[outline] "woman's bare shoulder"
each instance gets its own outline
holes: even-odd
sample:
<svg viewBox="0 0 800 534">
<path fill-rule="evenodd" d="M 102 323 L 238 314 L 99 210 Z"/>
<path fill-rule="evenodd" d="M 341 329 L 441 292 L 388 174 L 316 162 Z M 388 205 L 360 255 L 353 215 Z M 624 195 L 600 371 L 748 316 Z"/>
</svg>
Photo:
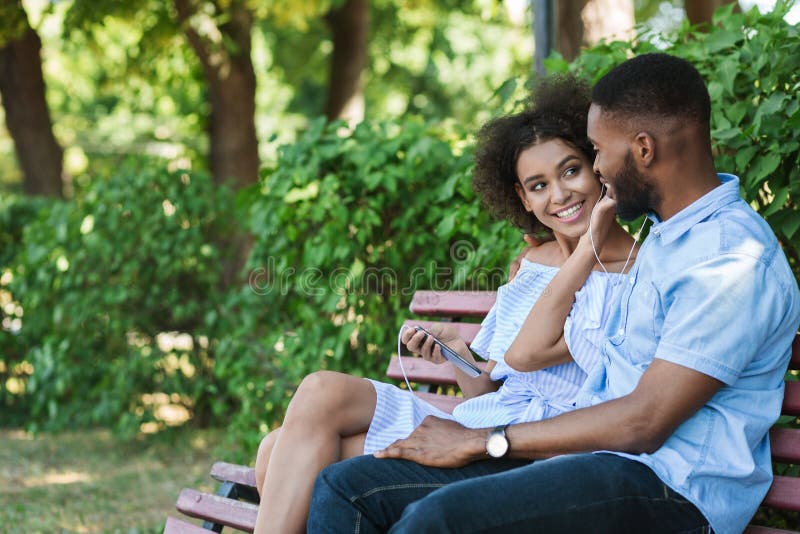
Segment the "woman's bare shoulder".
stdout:
<svg viewBox="0 0 800 534">
<path fill-rule="evenodd" d="M 555 241 L 548 241 L 529 249 L 525 256 L 526 259 L 534 263 L 556 267 L 561 265 L 563 262 L 560 249 Z"/>
</svg>

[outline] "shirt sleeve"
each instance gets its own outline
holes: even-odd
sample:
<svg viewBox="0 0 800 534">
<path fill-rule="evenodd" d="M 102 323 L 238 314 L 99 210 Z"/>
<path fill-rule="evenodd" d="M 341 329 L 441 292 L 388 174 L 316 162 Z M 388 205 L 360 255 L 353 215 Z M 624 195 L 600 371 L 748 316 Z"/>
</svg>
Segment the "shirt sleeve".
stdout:
<svg viewBox="0 0 800 534">
<path fill-rule="evenodd" d="M 730 385 L 734 383 L 743 371 L 758 355 L 761 344 L 770 334 L 783 311 L 782 299 L 774 284 L 767 283 L 765 264 L 752 257 L 740 254 L 725 254 L 700 263 L 682 272 L 660 291 L 662 304 L 665 314 L 662 333 L 654 357 L 693 369 Z"/>
</svg>

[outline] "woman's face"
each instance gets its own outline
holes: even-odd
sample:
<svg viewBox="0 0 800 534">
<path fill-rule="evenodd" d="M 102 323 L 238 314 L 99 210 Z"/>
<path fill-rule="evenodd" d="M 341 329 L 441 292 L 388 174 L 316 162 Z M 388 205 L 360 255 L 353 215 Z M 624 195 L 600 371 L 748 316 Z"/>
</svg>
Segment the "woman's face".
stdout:
<svg viewBox="0 0 800 534">
<path fill-rule="evenodd" d="M 527 210 L 531 212 L 540 222 L 554 231 L 567 237 L 579 238 L 588 227 L 592 209 L 598 200 L 600 193 L 600 183 L 593 171 L 591 164 L 579 150 L 559 139 L 553 139 L 530 147 L 520 153 L 516 166 L 518 182 L 515 186 L 518 195 Z"/>
</svg>

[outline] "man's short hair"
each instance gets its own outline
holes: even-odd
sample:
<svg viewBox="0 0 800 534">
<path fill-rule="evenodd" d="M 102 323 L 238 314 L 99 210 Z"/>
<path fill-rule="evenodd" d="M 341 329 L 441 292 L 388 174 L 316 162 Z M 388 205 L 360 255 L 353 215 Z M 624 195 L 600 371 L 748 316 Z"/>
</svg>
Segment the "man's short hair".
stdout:
<svg viewBox="0 0 800 534">
<path fill-rule="evenodd" d="M 603 111 L 629 118 L 658 116 L 690 119 L 707 127 L 710 119 L 710 98 L 704 81 L 695 67 L 687 61 L 677 57 L 662 53 L 651 53 L 635 57 L 615 67 L 597 82 L 592 93 L 592 102 L 601 107 Z"/>
</svg>

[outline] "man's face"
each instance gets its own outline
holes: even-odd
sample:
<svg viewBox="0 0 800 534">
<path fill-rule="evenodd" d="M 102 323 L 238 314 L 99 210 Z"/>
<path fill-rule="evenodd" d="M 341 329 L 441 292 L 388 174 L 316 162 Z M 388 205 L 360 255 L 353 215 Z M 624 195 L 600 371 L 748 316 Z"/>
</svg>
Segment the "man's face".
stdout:
<svg viewBox="0 0 800 534">
<path fill-rule="evenodd" d="M 631 136 L 615 125 L 599 107 L 593 104 L 589 109 L 587 133 L 594 146 L 596 155 L 593 170 L 608 187 L 608 195 L 617 201 L 617 215 L 624 220 L 632 220 L 643 214 L 656 211 L 660 198 L 651 178 L 637 167 L 632 150 Z"/>
</svg>

